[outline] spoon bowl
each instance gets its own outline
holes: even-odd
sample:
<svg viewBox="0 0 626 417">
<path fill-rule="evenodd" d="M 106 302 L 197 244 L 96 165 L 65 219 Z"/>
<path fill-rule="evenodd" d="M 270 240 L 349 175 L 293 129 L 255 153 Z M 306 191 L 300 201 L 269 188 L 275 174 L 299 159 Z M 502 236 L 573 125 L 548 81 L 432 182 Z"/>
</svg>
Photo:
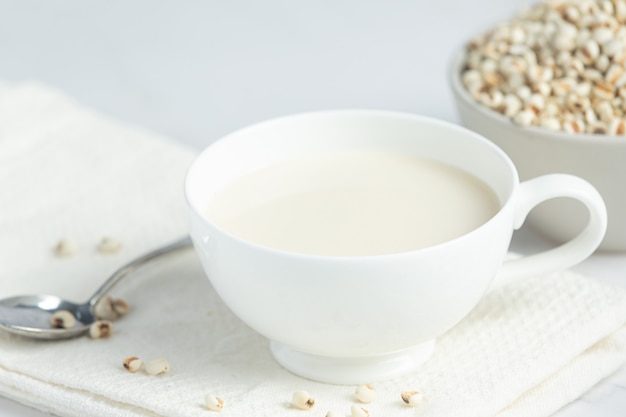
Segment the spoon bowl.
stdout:
<svg viewBox="0 0 626 417">
<path fill-rule="evenodd" d="M 98 303 L 114 285 L 142 265 L 161 256 L 173 253 L 191 246 L 191 240 L 188 236 L 175 242 L 146 254 L 130 262 L 113 273 L 85 303 L 77 303 L 65 300 L 54 295 L 21 295 L 0 299 L 0 330 L 27 337 L 36 339 L 55 340 L 72 338 L 85 334 L 97 319 L 94 309 Z M 63 310 L 70 312 L 76 319 L 75 325 L 70 328 L 51 328 L 51 318 L 54 313 Z"/>
<path fill-rule="evenodd" d="M 94 314 L 89 304 L 79 304 L 64 300 L 54 295 L 21 295 L 0 300 L 0 329 L 25 336 L 41 339 L 60 339 L 80 336 L 88 331 L 89 327 L 96 319 Z M 76 324 L 72 328 L 62 329 L 50 327 L 51 318 L 54 313 L 61 310 L 69 311 L 76 319 Z"/>
</svg>

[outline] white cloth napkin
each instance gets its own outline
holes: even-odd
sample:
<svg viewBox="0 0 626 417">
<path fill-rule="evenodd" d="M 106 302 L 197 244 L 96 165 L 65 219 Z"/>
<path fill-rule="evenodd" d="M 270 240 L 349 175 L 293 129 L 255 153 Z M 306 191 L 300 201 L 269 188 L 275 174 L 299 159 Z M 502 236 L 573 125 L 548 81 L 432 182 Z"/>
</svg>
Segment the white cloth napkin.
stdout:
<svg viewBox="0 0 626 417">
<path fill-rule="evenodd" d="M 52 89 L 33 83 L 16 85 L 0 84 L 0 297 L 24 293 L 51 293 L 84 301 L 110 273 L 135 256 L 186 234 L 187 224 L 182 192 L 183 175 L 194 153 L 147 132 L 119 124 L 88 111 Z M 86 337 L 58 342 L 35 341 L 0 333 L 0 395 L 61 416 L 208 416 L 203 399 L 208 392 L 225 400 L 224 416 L 269 416 L 324 415 L 332 409 L 350 416 L 354 387 L 320 384 L 291 375 L 273 361 L 265 339 L 241 323 L 219 300 L 202 271 L 192 251 L 147 266 L 114 290 L 114 295 L 125 299 L 132 307 L 131 314 L 115 323 L 115 332 L 110 339 L 92 340 Z M 574 399 L 626 362 L 626 292 L 570 272 L 559 272 L 500 289 L 486 297 L 464 321 L 440 338 L 433 358 L 418 370 L 404 377 L 375 384 L 380 399 L 366 406 L 374 416 L 547 416 Z M 170 360 L 171 372 L 157 377 L 124 371 L 121 361 L 130 355 L 148 359 L 162 356 Z M 313 412 L 305 413 L 290 406 L 291 394 L 297 390 L 308 390 L 318 401 Z M 53 256 L 52 247 L 63 237 L 73 237 L 80 249 L 73 257 L 61 259 Z M 124 244 L 120 253 L 104 255 L 94 249 L 103 236 L 112 236 Z M 400 401 L 400 392 L 409 389 L 420 390 L 426 399 L 419 408 L 408 408 Z"/>
</svg>

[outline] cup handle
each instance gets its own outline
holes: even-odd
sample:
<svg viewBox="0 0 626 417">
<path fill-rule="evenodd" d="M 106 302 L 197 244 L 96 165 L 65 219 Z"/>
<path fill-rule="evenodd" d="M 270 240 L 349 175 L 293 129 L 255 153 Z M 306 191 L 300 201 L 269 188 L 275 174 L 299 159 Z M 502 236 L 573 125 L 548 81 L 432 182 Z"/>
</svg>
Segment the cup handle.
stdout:
<svg viewBox="0 0 626 417">
<path fill-rule="evenodd" d="M 539 253 L 505 261 L 499 271 L 489 291 L 522 278 L 543 274 L 570 267 L 584 260 L 596 250 L 605 235 L 607 224 L 607 214 L 604 202 L 598 191 L 589 183 L 581 178 L 566 174 L 549 174 L 520 183 L 516 200 L 514 224 L 515 231 L 521 227 L 530 211 L 537 205 L 546 200 L 558 197 L 569 197 L 580 201 L 587 207 L 589 214 L 589 220 L 586 226 L 579 235 L 557 247 Z"/>
</svg>

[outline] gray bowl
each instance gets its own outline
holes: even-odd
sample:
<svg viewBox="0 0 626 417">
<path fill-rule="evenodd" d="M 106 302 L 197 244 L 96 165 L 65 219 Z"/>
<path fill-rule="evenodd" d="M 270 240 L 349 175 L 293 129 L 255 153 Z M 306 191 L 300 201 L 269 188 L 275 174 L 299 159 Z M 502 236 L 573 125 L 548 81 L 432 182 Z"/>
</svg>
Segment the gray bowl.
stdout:
<svg viewBox="0 0 626 417">
<path fill-rule="evenodd" d="M 551 131 L 544 128 L 519 126 L 515 124 L 508 118 L 476 102 L 466 90 L 461 80 L 465 51 L 461 50 L 454 57 L 450 70 L 450 82 L 462 123 L 468 128 L 481 134 L 492 141 L 506 152 L 518 168 L 521 181 L 548 173 L 567 173 L 584 178 L 596 187 L 603 197 L 607 206 L 608 216 L 608 230 L 599 249 L 609 251 L 626 251 L 626 137 L 594 134 L 573 134 Z M 586 223 L 588 214 L 582 205 L 569 199 L 554 199 L 540 205 L 531 212 L 527 220 L 532 228 L 550 239 L 561 242 L 568 240 L 580 232 Z"/>
</svg>

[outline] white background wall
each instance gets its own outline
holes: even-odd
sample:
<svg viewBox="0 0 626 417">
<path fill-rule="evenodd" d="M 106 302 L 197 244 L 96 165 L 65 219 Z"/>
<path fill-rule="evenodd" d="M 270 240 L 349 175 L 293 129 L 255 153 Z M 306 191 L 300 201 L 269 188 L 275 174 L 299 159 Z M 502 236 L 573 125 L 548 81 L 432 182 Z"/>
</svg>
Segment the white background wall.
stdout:
<svg viewBox="0 0 626 417">
<path fill-rule="evenodd" d="M 410 111 L 450 120 L 457 120 L 446 78 L 447 66 L 454 51 L 472 34 L 511 14 L 524 2 L 520 0 L 369 1 L 365 0 L 265 1 L 168 1 L 0 0 L 0 79 L 19 80 L 39 80 L 60 88 L 84 103 L 105 114 L 164 133 L 172 138 L 199 148 L 237 127 L 275 116 L 315 109 L 355 107 L 380 108 Z"/>
</svg>

